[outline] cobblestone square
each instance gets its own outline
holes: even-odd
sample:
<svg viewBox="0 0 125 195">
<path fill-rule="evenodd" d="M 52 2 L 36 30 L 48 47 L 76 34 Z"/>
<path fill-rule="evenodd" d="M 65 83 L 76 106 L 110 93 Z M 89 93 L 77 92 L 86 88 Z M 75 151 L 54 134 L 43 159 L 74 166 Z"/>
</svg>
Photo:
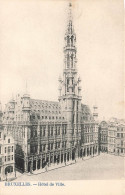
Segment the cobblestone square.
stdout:
<svg viewBox="0 0 125 195">
<path fill-rule="evenodd" d="M 43 173 L 37 175 L 33 175 L 29 176 L 24 174 L 19 176 L 16 180 L 17 181 L 52 181 L 75 180 L 118 180 L 123 178 L 124 176 L 124 158 L 120 156 L 116 156 L 107 154 L 100 154 L 99 156 L 86 160 L 80 160 L 74 164 L 70 165 L 60 168 Z"/>
</svg>

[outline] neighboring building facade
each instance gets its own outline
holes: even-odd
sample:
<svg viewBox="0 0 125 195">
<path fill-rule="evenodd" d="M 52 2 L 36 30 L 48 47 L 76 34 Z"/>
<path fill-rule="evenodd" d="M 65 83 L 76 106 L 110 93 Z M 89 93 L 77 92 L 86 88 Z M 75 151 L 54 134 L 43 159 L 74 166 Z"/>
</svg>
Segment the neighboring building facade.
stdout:
<svg viewBox="0 0 125 195">
<path fill-rule="evenodd" d="M 114 154 L 113 153 L 115 154 L 115 150 L 116 136 L 117 127 L 115 123 L 111 122 L 108 124 L 108 153 Z"/>
<path fill-rule="evenodd" d="M 2 115 L 1 102 L 0 105 L 0 181 L 3 180 L 4 172 L 3 167 L 4 163 L 3 150 L 4 150 L 3 147 L 3 130 L 2 119 Z"/>
<path fill-rule="evenodd" d="M 117 126 L 116 139 L 116 143 L 115 141 L 116 145 L 116 149 L 115 152 L 117 155 L 121 155 L 125 156 L 125 123 L 119 123 Z"/>
<path fill-rule="evenodd" d="M 65 36 L 64 59 L 63 77 L 59 79 L 59 101 L 57 102 L 48 101 L 32 99 L 28 93 L 24 94 L 23 96 L 17 95 L 16 100 L 12 99 L 6 106 L 3 116 L 3 122 L 4 130 L 6 134 L 10 133 L 13 137 L 15 142 L 15 159 L 16 167 L 24 172 L 31 172 L 34 170 L 44 168 L 46 164 L 61 163 L 74 160 L 80 157 L 98 155 L 98 131 L 97 112 L 93 115 L 90 110 L 88 106 L 81 103 L 82 98 L 81 95 L 81 88 L 80 84 L 81 80 L 78 76 L 77 70 L 76 45 L 75 47 L 76 39 L 76 35 L 74 31 L 71 10 L 72 5 L 70 3 L 69 7 L 70 11 L 69 15 L 69 19 L 67 29 Z"/>
<path fill-rule="evenodd" d="M 15 176 L 15 164 L 14 149 L 14 140 L 12 136 L 10 135 L 4 135 L 3 148 L 3 157 L 4 163 L 3 167 L 4 173 L 4 180 L 7 179 L 13 179 Z"/>
<path fill-rule="evenodd" d="M 114 118 L 109 121 L 108 122 L 104 121 L 101 122 L 99 126 L 99 150 L 102 152 L 109 152 L 107 153 L 117 155 L 124 156 L 125 156 L 125 122 L 117 119 L 114 119 Z"/>
<path fill-rule="evenodd" d="M 102 121 L 99 126 L 99 150 L 102 152 L 108 152 L 108 123 L 106 121 Z"/>
<path fill-rule="evenodd" d="M 11 135 L 7 135 L 7 137 L 4 133 L 4 130 L 2 122 L 2 112 L 0 109 L 0 181 L 1 181 L 14 178 L 15 176 L 15 167 L 14 150 L 14 140 L 12 136 Z"/>
<path fill-rule="evenodd" d="M 81 156 L 85 157 L 89 157 L 87 156 L 91 157 L 99 154 L 98 139 L 98 123 L 96 123 L 93 121 L 94 122 L 90 121 L 92 122 L 84 122 L 82 125 L 82 148 L 81 148 L 83 155 Z"/>
</svg>

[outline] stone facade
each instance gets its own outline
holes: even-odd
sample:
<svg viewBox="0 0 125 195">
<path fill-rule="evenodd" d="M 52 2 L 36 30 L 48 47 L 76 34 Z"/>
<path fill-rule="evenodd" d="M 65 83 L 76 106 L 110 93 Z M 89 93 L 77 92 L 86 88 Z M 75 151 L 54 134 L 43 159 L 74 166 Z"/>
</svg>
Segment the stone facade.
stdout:
<svg viewBox="0 0 125 195">
<path fill-rule="evenodd" d="M 115 147 L 116 146 L 115 152 L 117 155 L 121 155 L 125 156 L 125 123 L 121 123 L 117 125 L 116 140 L 115 145 L 116 143 Z"/>
<path fill-rule="evenodd" d="M 99 150 L 102 152 L 108 152 L 108 123 L 106 121 L 102 121 L 99 125 Z"/>
<path fill-rule="evenodd" d="M 111 122 L 108 124 L 108 153 L 112 153 L 110 154 L 115 153 L 115 141 L 117 128 L 116 124 L 115 124 Z"/>
</svg>

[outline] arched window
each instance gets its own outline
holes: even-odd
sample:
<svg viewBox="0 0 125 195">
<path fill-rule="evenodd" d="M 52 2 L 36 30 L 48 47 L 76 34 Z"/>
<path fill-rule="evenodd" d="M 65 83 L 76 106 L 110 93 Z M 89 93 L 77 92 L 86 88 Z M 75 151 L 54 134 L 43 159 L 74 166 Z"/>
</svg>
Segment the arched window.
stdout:
<svg viewBox="0 0 125 195">
<path fill-rule="evenodd" d="M 73 54 L 71 54 L 71 68 L 73 68 Z"/>
<path fill-rule="evenodd" d="M 13 167 L 11 166 L 9 166 L 5 168 L 5 174 L 13 172 Z"/>
<path fill-rule="evenodd" d="M 68 35 L 67 38 L 67 46 L 70 46 L 70 39 Z"/>
<path fill-rule="evenodd" d="M 73 46 L 73 36 L 71 36 L 71 46 Z"/>
<path fill-rule="evenodd" d="M 67 68 L 70 68 L 70 57 L 68 53 L 67 56 Z"/>
<path fill-rule="evenodd" d="M 69 77 L 67 80 L 67 92 L 69 92 Z"/>
</svg>

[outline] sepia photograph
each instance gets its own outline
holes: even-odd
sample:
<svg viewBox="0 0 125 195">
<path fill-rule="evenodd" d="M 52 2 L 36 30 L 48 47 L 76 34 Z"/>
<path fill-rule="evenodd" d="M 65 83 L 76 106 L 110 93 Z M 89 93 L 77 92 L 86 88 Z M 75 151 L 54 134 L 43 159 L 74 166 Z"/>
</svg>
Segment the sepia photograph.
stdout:
<svg viewBox="0 0 125 195">
<path fill-rule="evenodd" d="M 4 186 L 2 194 L 8 194 L 9 186 L 27 186 L 27 188 L 32 188 L 39 187 L 46 188 L 51 186 L 64 188 L 67 182 L 73 182 L 70 186 L 75 186 L 75 180 L 77 184 L 76 188 L 86 182 L 89 187 L 89 182 L 104 182 L 122 182 L 113 186 L 109 185 L 111 189 L 115 189 L 113 194 L 123 195 L 125 188 L 125 172 L 124 168 L 125 164 L 125 122 L 124 99 L 124 65 L 123 61 L 124 55 L 124 4 L 123 0 L 40 0 L 16 0 L 0 0 L 0 185 Z M 87 194 L 87 191 L 82 192 L 80 187 L 77 194 Z M 109 190 L 106 194 L 111 194 L 113 193 Z M 58 194 L 56 191 L 50 194 Z M 115 188 L 122 190 L 118 192 Z M 76 194 L 73 190 L 71 194 Z"/>
</svg>

